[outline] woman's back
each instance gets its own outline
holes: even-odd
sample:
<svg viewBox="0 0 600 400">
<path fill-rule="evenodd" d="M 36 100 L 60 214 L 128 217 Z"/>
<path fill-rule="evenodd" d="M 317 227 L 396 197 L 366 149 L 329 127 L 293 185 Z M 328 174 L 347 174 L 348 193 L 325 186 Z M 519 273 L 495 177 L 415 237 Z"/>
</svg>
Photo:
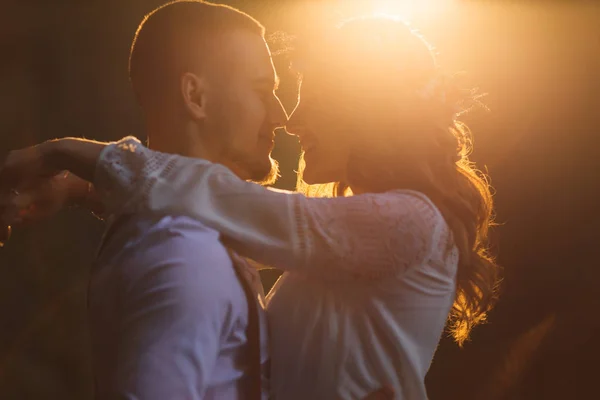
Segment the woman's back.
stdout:
<svg viewBox="0 0 600 400">
<path fill-rule="evenodd" d="M 455 280 L 458 258 L 456 249 L 451 247 L 449 231 L 440 213 L 424 195 L 406 190 L 379 194 L 387 205 L 406 207 L 408 194 L 413 202 L 432 212 L 425 212 L 422 220 L 430 229 L 411 231 L 431 238 L 415 238 L 414 243 L 428 244 L 421 256 L 402 270 L 389 265 L 393 275 L 374 276 L 362 275 L 353 268 L 351 272 L 332 272 L 329 268 L 287 272 L 279 280 L 267 298 L 267 307 L 272 334 L 272 379 L 275 398 L 297 399 L 318 398 L 360 398 L 384 384 L 392 385 L 399 399 L 426 399 L 424 379 L 448 317 L 455 295 Z M 372 223 L 354 228 L 371 230 L 375 240 L 394 244 L 395 237 L 405 237 L 403 233 L 389 228 L 397 226 L 395 221 L 373 215 Z M 347 249 L 348 257 L 353 257 L 353 252 L 366 252 L 369 247 L 357 245 Z M 384 254 L 372 254 L 373 260 L 389 257 Z"/>
</svg>

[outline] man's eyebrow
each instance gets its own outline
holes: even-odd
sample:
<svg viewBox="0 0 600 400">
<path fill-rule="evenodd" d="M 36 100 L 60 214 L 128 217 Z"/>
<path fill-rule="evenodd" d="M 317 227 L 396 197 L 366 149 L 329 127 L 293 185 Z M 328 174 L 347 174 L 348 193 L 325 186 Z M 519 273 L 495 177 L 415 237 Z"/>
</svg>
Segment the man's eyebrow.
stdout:
<svg viewBox="0 0 600 400">
<path fill-rule="evenodd" d="M 269 86 L 273 86 L 274 90 L 275 90 L 279 89 L 280 79 L 278 75 L 274 75 L 274 77 L 262 77 L 255 80 L 255 83 L 261 85 Z"/>
</svg>

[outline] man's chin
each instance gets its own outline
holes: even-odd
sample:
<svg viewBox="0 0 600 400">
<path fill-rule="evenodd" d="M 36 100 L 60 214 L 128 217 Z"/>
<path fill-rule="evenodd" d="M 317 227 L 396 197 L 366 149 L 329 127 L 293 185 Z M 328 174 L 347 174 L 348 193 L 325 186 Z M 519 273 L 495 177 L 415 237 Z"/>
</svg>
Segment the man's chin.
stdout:
<svg viewBox="0 0 600 400">
<path fill-rule="evenodd" d="M 271 185 L 275 183 L 279 176 L 279 166 L 277 161 L 269 157 L 269 163 L 262 166 L 254 166 L 250 171 L 250 181 L 263 185 Z"/>
</svg>

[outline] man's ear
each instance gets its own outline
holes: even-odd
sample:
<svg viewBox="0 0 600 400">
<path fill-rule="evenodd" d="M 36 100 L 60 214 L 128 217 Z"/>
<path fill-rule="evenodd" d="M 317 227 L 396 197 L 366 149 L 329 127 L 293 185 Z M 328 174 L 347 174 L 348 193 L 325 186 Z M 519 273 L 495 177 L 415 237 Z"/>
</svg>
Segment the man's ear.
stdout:
<svg viewBox="0 0 600 400">
<path fill-rule="evenodd" d="M 206 118 L 206 81 L 194 74 L 188 72 L 182 75 L 180 82 L 181 83 L 180 87 L 181 93 L 185 108 L 192 118 L 196 120 L 202 120 Z"/>
</svg>

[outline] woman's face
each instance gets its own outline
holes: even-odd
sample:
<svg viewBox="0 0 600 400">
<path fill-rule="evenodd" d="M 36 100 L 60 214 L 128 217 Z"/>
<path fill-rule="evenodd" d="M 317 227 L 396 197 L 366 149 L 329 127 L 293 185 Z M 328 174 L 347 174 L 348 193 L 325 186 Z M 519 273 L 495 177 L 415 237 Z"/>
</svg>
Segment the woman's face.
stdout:
<svg viewBox="0 0 600 400">
<path fill-rule="evenodd" d="M 299 100 L 286 126 L 287 131 L 291 134 L 298 136 L 303 152 L 305 167 L 303 174 L 304 181 L 309 184 L 327 183 L 345 180 L 348 161 L 350 154 L 352 136 L 347 128 L 347 117 L 344 112 L 345 103 L 340 99 L 340 93 L 316 74 L 307 73 L 303 77 L 299 95 Z"/>
<path fill-rule="evenodd" d="M 420 88 L 435 69 L 435 63 L 428 47 L 403 24 L 396 21 L 365 20 L 352 23 L 330 36 L 321 46 L 311 47 L 297 60 L 303 76 L 298 103 L 286 126 L 288 132 L 298 136 L 304 153 L 305 168 L 303 172 L 303 180 L 309 184 L 340 182 L 350 183 L 347 176 L 350 159 L 367 158 L 377 165 L 381 153 L 397 152 L 399 158 L 404 145 L 397 144 L 421 123 L 420 103 L 415 100 L 415 91 Z"/>
</svg>

